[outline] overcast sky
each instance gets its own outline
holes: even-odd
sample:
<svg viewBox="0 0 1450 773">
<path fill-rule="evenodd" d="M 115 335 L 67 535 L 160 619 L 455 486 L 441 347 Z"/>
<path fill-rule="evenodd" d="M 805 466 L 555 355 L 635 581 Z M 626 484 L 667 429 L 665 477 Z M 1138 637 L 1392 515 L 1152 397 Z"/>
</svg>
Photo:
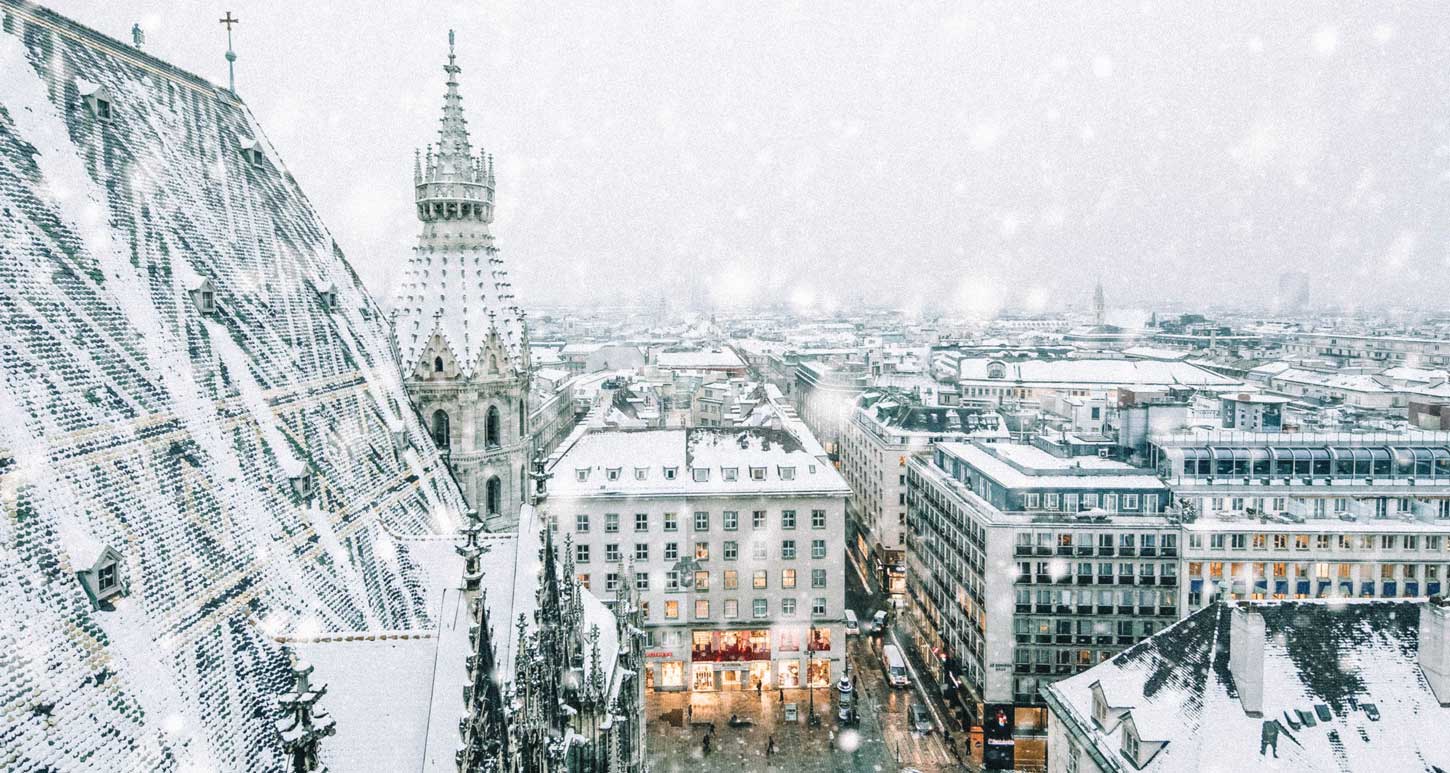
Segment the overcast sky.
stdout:
<svg viewBox="0 0 1450 773">
<path fill-rule="evenodd" d="M 51 0 L 51 7 L 125 41 L 135 20 L 146 29 L 149 51 L 224 84 L 222 10 L 237 14 L 238 89 L 373 291 L 386 298 L 417 235 L 411 200 L 412 153 L 437 135 L 448 27 L 458 29 L 462 88 L 475 143 L 494 153 L 498 179 L 496 236 L 524 304 L 667 297 L 729 305 L 750 301 L 934 303 L 968 308 L 1084 306 L 1100 276 L 1113 306 L 1212 300 L 1272 302 L 1282 270 L 1309 270 L 1316 302 L 1442 305 L 1450 293 L 1450 3 L 1212 3 L 980 3 L 816 3 L 324 2 L 253 0 Z"/>
</svg>

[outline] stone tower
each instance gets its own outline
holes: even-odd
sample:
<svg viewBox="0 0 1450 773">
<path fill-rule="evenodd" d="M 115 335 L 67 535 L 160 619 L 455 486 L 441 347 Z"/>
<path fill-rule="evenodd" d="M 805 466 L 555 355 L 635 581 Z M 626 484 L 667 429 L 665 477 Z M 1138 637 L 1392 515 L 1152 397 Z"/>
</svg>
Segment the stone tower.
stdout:
<svg viewBox="0 0 1450 773">
<path fill-rule="evenodd" d="M 416 156 L 414 174 L 416 209 L 421 225 L 419 239 L 394 298 L 394 330 L 408 393 L 437 445 L 443 451 L 471 506 L 482 512 L 491 531 L 507 530 L 517 524 L 519 506 L 527 497 L 526 474 L 531 455 L 529 416 L 530 363 L 527 326 L 488 226 L 493 220 L 495 181 L 491 156 L 472 151 L 462 106 L 452 30 L 450 34 L 446 88 L 438 143 Z"/>
</svg>

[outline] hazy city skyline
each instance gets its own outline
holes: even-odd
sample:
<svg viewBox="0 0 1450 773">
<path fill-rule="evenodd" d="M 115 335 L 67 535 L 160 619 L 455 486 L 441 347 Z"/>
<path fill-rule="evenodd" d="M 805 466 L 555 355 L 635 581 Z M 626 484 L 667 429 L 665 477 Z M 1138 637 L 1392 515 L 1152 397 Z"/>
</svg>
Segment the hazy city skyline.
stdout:
<svg viewBox="0 0 1450 773">
<path fill-rule="evenodd" d="M 1120 4 L 1112 8 L 993 3 L 968 10 L 946 4 L 759 7 L 692 3 L 613 7 L 454 2 L 388 9 L 317 4 L 57 0 L 50 4 L 126 41 L 133 21 L 146 29 L 146 50 L 225 84 L 223 12 L 229 8 L 243 21 L 236 31 L 238 89 L 374 294 L 386 301 L 417 235 L 410 190 L 413 151 L 436 138 L 448 28 L 457 29 L 462 88 L 474 141 L 496 157 L 499 213 L 493 229 L 522 296 L 536 303 L 654 300 L 723 306 L 776 301 L 802 305 L 866 301 L 973 311 L 1083 306 L 1100 278 L 1114 303 L 1139 306 L 1207 298 L 1271 305 L 1281 271 L 1308 271 L 1316 304 L 1433 306 L 1446 291 L 1447 69 L 1450 47 L 1438 34 L 1450 17 L 1446 7 L 1238 6 L 1230 12 Z"/>
</svg>

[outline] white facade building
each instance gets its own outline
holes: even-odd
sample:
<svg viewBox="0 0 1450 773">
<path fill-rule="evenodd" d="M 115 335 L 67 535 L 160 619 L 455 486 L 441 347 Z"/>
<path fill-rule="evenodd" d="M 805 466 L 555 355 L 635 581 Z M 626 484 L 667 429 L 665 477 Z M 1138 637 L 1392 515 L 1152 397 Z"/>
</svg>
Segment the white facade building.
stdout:
<svg viewBox="0 0 1450 773">
<path fill-rule="evenodd" d="M 606 597 L 622 582 L 634 583 L 641 597 L 648 644 L 646 684 L 649 689 L 706 691 L 831 685 L 845 665 L 844 509 L 848 488 L 799 420 L 789 419 L 785 430 L 763 427 L 580 431 L 555 458 L 545 507 L 566 541 L 579 580 Z"/>
</svg>

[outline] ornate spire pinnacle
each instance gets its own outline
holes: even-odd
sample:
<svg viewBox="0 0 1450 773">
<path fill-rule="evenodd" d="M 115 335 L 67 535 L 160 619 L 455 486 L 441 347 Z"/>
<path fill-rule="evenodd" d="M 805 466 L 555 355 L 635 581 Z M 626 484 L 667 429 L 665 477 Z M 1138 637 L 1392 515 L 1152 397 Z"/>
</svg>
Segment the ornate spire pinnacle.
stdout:
<svg viewBox="0 0 1450 773">
<path fill-rule="evenodd" d="M 416 197 L 420 219 L 428 223 L 440 221 L 474 221 L 491 222 L 493 214 L 493 184 L 485 166 L 484 155 L 474 155 L 464 115 L 458 77 L 462 69 L 457 63 L 455 31 L 450 30 L 448 59 L 443 69 L 447 77 L 443 108 L 436 149 L 432 149 L 424 156 L 421 174 L 415 174 Z"/>
</svg>

